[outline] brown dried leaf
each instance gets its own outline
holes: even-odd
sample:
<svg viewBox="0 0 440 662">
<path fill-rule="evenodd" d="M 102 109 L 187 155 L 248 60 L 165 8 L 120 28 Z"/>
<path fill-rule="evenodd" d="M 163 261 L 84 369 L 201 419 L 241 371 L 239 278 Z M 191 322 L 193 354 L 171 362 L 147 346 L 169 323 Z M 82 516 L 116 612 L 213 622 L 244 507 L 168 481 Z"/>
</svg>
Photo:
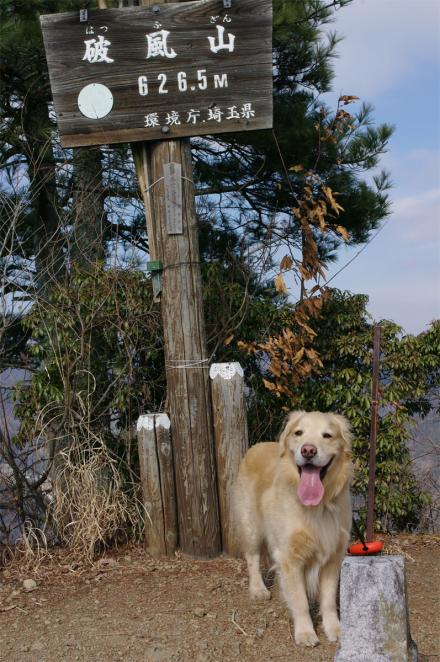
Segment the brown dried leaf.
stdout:
<svg viewBox="0 0 440 662">
<path fill-rule="evenodd" d="M 293 260 L 289 255 L 285 255 L 282 259 L 280 263 L 280 271 L 286 271 L 291 269 L 293 265 Z"/>
<path fill-rule="evenodd" d="M 291 166 L 289 169 L 290 171 L 299 172 L 303 171 L 304 170 L 304 166 L 300 164 L 296 164 L 298 165 Z"/>
<path fill-rule="evenodd" d="M 359 97 L 351 95 L 343 95 L 339 98 L 338 103 L 342 102 L 345 105 L 352 103 L 355 101 L 359 100 Z"/>
<path fill-rule="evenodd" d="M 293 363 L 296 364 L 303 358 L 305 350 L 305 348 L 303 347 L 297 352 L 293 358 Z"/>
<path fill-rule="evenodd" d="M 223 342 L 223 343 L 225 346 L 229 345 L 232 341 L 234 337 L 234 334 L 230 334 Z"/>
<path fill-rule="evenodd" d="M 241 351 L 245 351 L 249 353 L 254 353 L 257 351 L 257 347 L 253 344 L 251 343 L 247 343 L 242 341 L 238 341 L 237 344 L 237 348 Z"/>
<path fill-rule="evenodd" d="M 278 293 L 287 294 L 288 292 L 286 284 L 284 278 L 280 272 L 276 278 L 275 277 L 274 285 Z"/>
<path fill-rule="evenodd" d="M 348 241 L 350 237 L 349 233 L 345 227 L 340 225 L 337 225 L 336 227 L 336 231 L 342 236 L 345 241 Z"/>
<path fill-rule="evenodd" d="M 339 215 L 339 211 L 343 211 L 343 207 L 337 203 L 333 195 L 337 195 L 337 192 L 333 193 L 333 192 L 330 187 L 323 186 L 323 192 L 326 198 L 330 204 L 333 210 Z"/>
</svg>

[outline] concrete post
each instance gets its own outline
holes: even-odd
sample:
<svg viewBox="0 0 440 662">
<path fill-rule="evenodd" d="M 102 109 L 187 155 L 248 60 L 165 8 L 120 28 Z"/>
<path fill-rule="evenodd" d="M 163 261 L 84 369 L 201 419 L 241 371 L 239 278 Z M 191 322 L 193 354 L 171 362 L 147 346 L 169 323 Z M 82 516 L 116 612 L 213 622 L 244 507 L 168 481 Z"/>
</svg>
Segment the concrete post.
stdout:
<svg viewBox="0 0 440 662">
<path fill-rule="evenodd" d="M 418 658 L 417 647 L 410 634 L 407 603 L 407 594 L 404 557 L 391 555 L 383 556 L 347 557 L 342 564 L 340 594 L 341 642 L 334 662 L 417 662 Z"/>
</svg>

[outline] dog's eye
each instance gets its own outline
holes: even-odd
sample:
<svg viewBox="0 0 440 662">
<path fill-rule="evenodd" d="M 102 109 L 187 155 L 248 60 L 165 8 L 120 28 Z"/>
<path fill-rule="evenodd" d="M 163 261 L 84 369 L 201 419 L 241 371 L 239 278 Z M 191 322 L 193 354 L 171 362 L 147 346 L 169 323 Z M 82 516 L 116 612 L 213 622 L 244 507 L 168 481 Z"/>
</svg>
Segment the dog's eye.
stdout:
<svg viewBox="0 0 440 662">
<path fill-rule="evenodd" d="M 323 438 L 329 439 L 327 438 L 332 438 L 332 434 L 325 432 L 327 433 L 324 433 L 322 434 Z"/>
<path fill-rule="evenodd" d="M 297 436 L 301 436 L 303 433 L 303 431 L 301 430 L 297 430 L 296 432 L 295 430 L 295 435 Z"/>
</svg>

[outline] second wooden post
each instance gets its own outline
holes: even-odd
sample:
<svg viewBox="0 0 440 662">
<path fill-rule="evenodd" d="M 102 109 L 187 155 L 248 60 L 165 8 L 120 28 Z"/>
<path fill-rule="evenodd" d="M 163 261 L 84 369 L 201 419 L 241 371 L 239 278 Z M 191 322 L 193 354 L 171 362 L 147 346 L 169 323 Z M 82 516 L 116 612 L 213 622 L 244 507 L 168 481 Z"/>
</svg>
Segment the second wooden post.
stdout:
<svg viewBox="0 0 440 662">
<path fill-rule="evenodd" d="M 210 375 L 212 382 L 212 395 L 217 471 L 223 550 L 233 556 L 237 555 L 239 547 L 236 539 L 233 525 L 232 500 L 233 489 L 241 460 L 248 448 L 248 434 L 243 371 L 238 361 L 229 363 L 216 363 L 211 366 Z"/>
</svg>

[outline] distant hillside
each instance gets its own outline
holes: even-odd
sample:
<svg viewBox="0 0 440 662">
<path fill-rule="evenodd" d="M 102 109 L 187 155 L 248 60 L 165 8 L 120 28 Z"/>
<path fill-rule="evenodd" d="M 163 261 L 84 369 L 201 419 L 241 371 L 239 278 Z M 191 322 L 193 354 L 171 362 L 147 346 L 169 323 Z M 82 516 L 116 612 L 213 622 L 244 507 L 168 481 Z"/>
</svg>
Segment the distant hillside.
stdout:
<svg viewBox="0 0 440 662">
<path fill-rule="evenodd" d="M 425 419 L 418 419 L 416 425 L 411 431 L 412 438 L 408 444 L 413 463 L 415 473 L 423 490 L 429 492 L 432 496 L 432 504 L 427 510 L 425 521 L 421 521 L 421 528 L 429 528 L 436 532 L 440 531 L 440 415 L 433 410 Z"/>
</svg>

